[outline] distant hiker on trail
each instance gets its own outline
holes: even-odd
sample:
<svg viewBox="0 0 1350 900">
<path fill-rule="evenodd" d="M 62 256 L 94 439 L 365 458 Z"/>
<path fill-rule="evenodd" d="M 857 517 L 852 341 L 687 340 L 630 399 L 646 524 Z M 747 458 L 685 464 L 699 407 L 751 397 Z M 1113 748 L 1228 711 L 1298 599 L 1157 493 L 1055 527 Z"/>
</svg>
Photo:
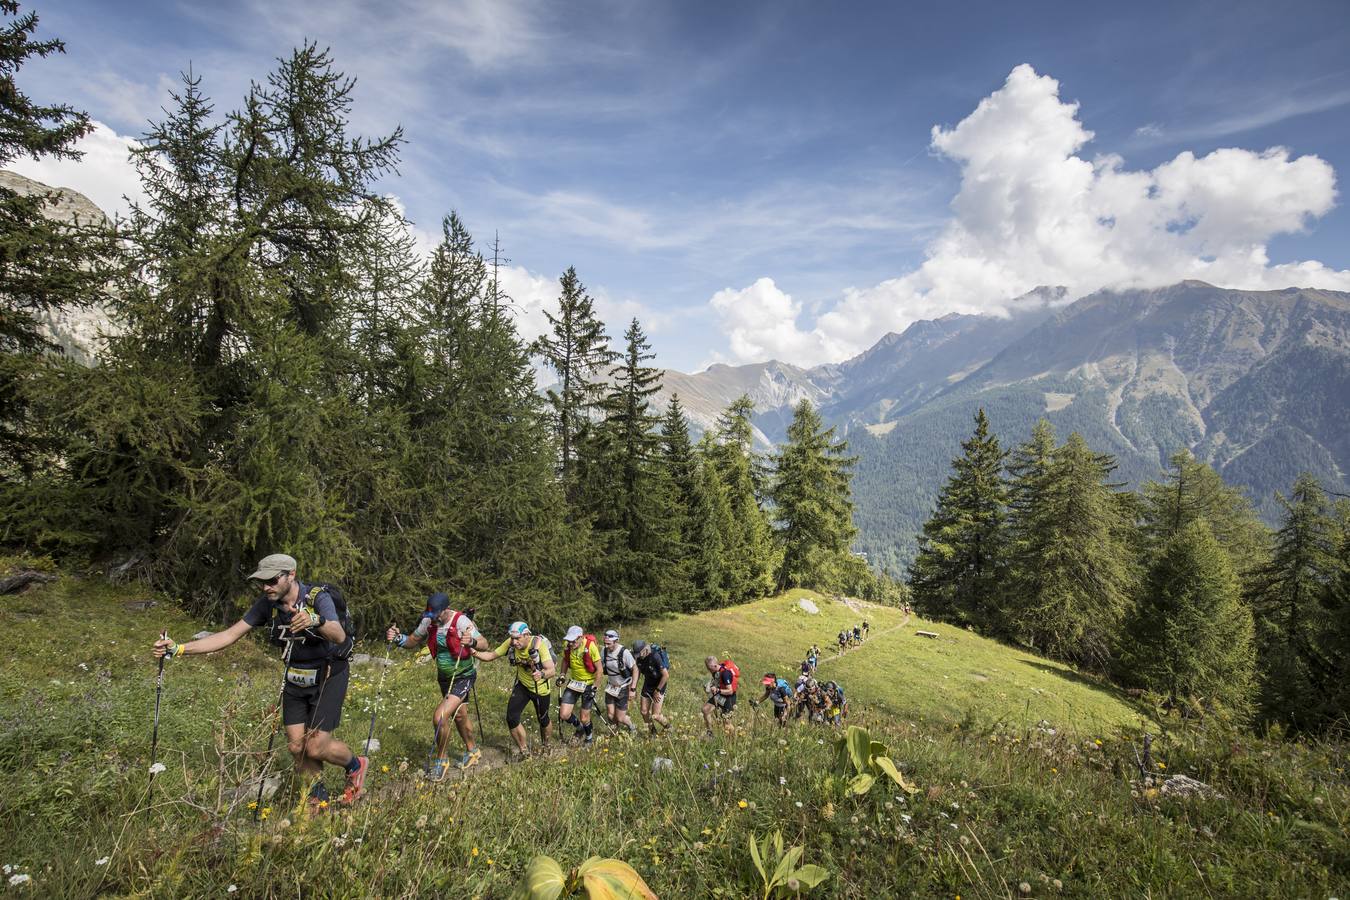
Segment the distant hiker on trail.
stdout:
<svg viewBox="0 0 1350 900">
<path fill-rule="evenodd" d="M 794 721 L 801 718 L 804 713 L 808 713 L 810 709 L 810 697 L 815 685 L 814 680 L 802 678 L 797 681 L 795 692 L 795 709 L 793 715 Z"/>
<path fill-rule="evenodd" d="M 345 602 L 336 588 L 320 584 L 307 585 L 296 577 L 297 562 L 285 553 L 266 556 L 247 579 L 263 592 L 238 622 L 222 632 L 180 644 L 164 637 L 153 644 L 155 658 L 214 653 L 236 642 L 253 627 L 268 626 L 270 643 L 284 647 L 285 681 L 282 691 L 282 721 L 298 775 L 314 781 L 308 799 L 313 810 L 326 803 L 329 795 L 321 779 L 323 763 L 342 767 L 347 775 L 342 802 L 349 805 L 361 797 L 368 761 L 332 736 L 340 721 L 349 679 L 348 661 L 354 637 Z"/>
<path fill-rule="evenodd" d="M 632 653 L 619 642 L 619 633 L 612 629 L 605 632 L 602 656 L 602 666 L 608 681 L 605 691 L 606 715 L 612 723 L 625 727 L 631 735 L 636 729 L 627 712 L 628 703 L 637 694 L 636 661 Z"/>
<path fill-rule="evenodd" d="M 869 635 L 870 631 L 870 625 L 865 619 L 862 624 L 863 637 L 865 638 Z"/>
<path fill-rule="evenodd" d="M 552 695 L 551 680 L 557 673 L 550 645 L 542 636 L 532 635 L 526 623 L 518 621 L 510 624 L 507 640 L 492 651 L 474 651 L 474 657 L 485 662 L 505 656 L 515 669 L 516 679 L 506 710 L 506 724 L 516 742 L 521 759 L 528 754 L 528 743 L 525 729 L 521 723 L 521 717 L 526 705 L 533 704 L 538 722 L 542 748 L 547 746 L 552 731 L 549 710 Z"/>
<path fill-rule="evenodd" d="M 481 760 L 481 751 L 476 745 L 466 703 L 475 683 L 477 671 L 473 650 L 487 650 L 488 644 L 471 618 L 473 610 L 459 611 L 451 608 L 449 597 L 443 593 L 433 593 L 430 597 L 420 622 L 410 635 L 403 635 L 395 625 L 388 629 L 386 639 L 412 651 L 426 644 L 436 665 L 438 682 L 442 699 L 432 715 L 436 738 L 436 752 L 429 773 L 436 781 L 445 778 L 449 771 L 448 747 L 452 720 L 465 746 L 465 751 L 455 765 L 464 770 Z"/>
<path fill-rule="evenodd" d="M 801 662 L 801 674 L 804 675 L 809 676 L 812 671 L 812 663 L 809 657 Z"/>
<path fill-rule="evenodd" d="M 596 679 L 601 667 L 601 657 L 598 643 L 593 635 L 584 632 L 581 626 L 573 625 L 565 634 L 565 643 L 563 672 L 558 679 L 563 686 L 560 701 L 560 720 L 574 726 L 574 737 L 583 738 L 587 744 L 593 741 L 593 724 L 591 718 L 596 696 Z M 576 710 L 578 704 L 580 708 L 579 718 Z"/>
<path fill-rule="evenodd" d="M 651 733 L 656 734 L 658 724 L 666 729 L 670 729 L 670 721 L 661 713 L 669 679 L 669 660 L 667 651 L 658 645 L 639 639 L 633 642 L 632 649 L 636 657 L 638 668 L 643 676 L 640 709 L 642 717 L 647 724 Z"/>
<path fill-rule="evenodd" d="M 838 644 L 841 652 L 843 652 L 847 646 L 848 640 L 847 634 L 845 631 L 841 631 L 838 636 Z"/>
<path fill-rule="evenodd" d="M 770 700 L 774 707 L 774 715 L 780 726 L 786 726 L 789 707 L 793 697 L 793 688 L 787 681 L 779 677 L 774 673 L 766 673 L 761 681 L 764 688 L 764 695 L 757 700 L 751 700 L 752 706 L 756 706 L 765 700 Z"/>
<path fill-rule="evenodd" d="M 853 643 L 861 643 L 862 639 L 862 632 L 860 626 L 854 626 L 852 632 Z"/>
<path fill-rule="evenodd" d="M 739 679 L 739 670 L 730 659 L 719 661 L 716 656 L 709 655 L 705 660 L 705 667 L 713 677 L 706 687 L 708 698 L 702 708 L 702 712 L 706 728 L 706 736 L 711 737 L 713 732 L 713 715 L 715 710 L 724 718 L 731 716 L 736 704 Z"/>
</svg>

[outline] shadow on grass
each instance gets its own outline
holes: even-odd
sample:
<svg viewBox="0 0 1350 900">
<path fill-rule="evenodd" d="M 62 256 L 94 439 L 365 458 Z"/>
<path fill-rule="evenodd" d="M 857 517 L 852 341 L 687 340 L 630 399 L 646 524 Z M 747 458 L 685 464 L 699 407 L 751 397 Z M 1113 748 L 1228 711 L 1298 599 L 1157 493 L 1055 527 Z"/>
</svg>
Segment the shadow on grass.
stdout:
<svg viewBox="0 0 1350 900">
<path fill-rule="evenodd" d="M 1103 677 L 1084 674 L 1073 670 L 1050 665 L 1042 661 L 1030 658 L 1022 657 L 1019 661 L 1041 671 L 1046 672 L 1094 691 L 1108 695 L 1137 712 L 1149 718 L 1153 717 L 1155 710 L 1141 699 L 1131 696 L 1124 690 Z"/>
</svg>

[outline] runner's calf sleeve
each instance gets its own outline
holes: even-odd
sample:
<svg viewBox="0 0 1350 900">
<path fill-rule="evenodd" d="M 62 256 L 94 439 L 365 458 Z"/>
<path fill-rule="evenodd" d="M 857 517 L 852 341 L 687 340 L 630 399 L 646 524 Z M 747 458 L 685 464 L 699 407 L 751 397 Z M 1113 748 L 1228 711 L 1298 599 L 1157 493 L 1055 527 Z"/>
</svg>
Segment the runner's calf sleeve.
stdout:
<svg viewBox="0 0 1350 900">
<path fill-rule="evenodd" d="M 360 764 L 358 756 L 353 752 L 351 759 L 345 766 L 345 771 L 349 774 L 353 774 L 360 769 Z"/>
</svg>

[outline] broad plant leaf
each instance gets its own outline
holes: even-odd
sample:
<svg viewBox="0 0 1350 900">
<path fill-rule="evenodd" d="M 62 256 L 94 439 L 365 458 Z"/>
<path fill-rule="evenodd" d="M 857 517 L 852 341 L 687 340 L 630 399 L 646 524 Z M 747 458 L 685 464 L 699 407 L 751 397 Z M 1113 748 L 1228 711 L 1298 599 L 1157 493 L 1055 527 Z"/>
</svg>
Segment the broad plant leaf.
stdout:
<svg viewBox="0 0 1350 900">
<path fill-rule="evenodd" d="M 562 895 L 565 884 L 565 873 L 554 859 L 545 854 L 534 858 L 528 865 L 523 878 L 512 895 L 512 900 L 555 900 Z"/>
<path fill-rule="evenodd" d="M 801 883 L 804 888 L 814 888 L 829 877 L 830 873 L 822 867 L 814 864 L 808 864 L 796 870 L 790 877 L 795 878 Z"/>
<path fill-rule="evenodd" d="M 578 868 L 577 874 L 580 878 L 585 896 L 591 900 L 659 900 L 642 878 L 634 869 L 622 860 L 596 857 L 591 857 Z"/>
<path fill-rule="evenodd" d="M 878 767 L 890 777 L 902 790 L 911 795 L 917 793 L 918 789 L 907 782 L 890 757 L 882 756 L 878 756 L 874 760 Z"/>
</svg>

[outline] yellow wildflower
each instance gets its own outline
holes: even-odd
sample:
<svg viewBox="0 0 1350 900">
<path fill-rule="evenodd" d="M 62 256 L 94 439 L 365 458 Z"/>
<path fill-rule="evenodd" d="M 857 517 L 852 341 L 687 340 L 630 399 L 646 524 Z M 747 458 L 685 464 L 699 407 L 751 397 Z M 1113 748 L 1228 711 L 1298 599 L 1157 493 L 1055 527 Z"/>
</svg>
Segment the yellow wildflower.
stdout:
<svg viewBox="0 0 1350 900">
<path fill-rule="evenodd" d="M 390 767 L 386 764 L 387 765 L 382 765 L 381 769 L 382 773 L 387 773 L 390 771 Z"/>
<path fill-rule="evenodd" d="M 1166 769 L 1166 764 L 1160 761 L 1156 764 L 1158 768 L 1164 770 Z"/>
<path fill-rule="evenodd" d="M 738 801 L 738 808 L 745 809 L 748 805 L 747 801 L 743 799 Z"/>
<path fill-rule="evenodd" d="M 476 858 L 479 854 L 479 850 L 476 846 L 471 849 L 471 855 Z"/>
</svg>

